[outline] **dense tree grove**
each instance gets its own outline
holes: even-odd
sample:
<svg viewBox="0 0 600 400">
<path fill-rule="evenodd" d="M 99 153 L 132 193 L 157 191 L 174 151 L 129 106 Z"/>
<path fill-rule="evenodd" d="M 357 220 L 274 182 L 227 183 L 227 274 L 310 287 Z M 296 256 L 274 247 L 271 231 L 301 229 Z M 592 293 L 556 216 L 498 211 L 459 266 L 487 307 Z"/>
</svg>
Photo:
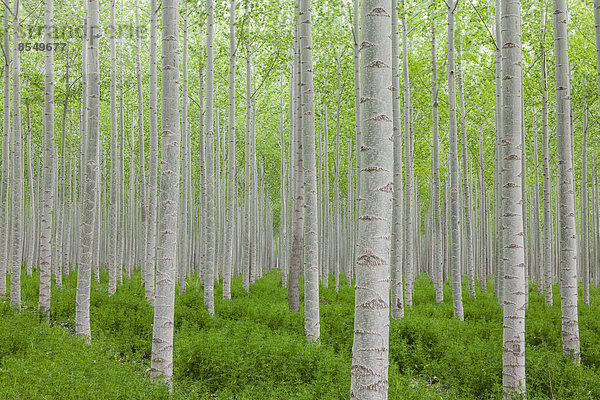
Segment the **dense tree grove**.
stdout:
<svg viewBox="0 0 600 400">
<path fill-rule="evenodd" d="M 545 398 L 527 352 L 554 331 L 564 366 L 600 378 L 600 358 L 590 342 L 588 321 L 600 315 L 594 303 L 600 278 L 600 191 L 598 186 L 600 91 L 600 0 L 463 0 L 300 0 L 296 1 L 206 0 L 36 1 L 3 1 L 2 54 L 3 102 L 0 171 L 0 280 L 1 316 L 33 307 L 43 324 L 59 322 L 65 295 L 75 283 L 68 326 L 90 346 L 107 333 L 95 321 L 99 287 L 109 303 L 140 285 L 142 299 L 135 310 L 148 309 L 145 358 L 150 378 L 180 394 L 179 377 L 197 372 L 176 346 L 182 331 L 181 310 L 193 303 L 203 319 L 196 335 L 208 335 L 204 329 L 227 326 L 227 309 L 242 300 L 254 308 L 258 288 L 273 296 L 273 304 L 285 303 L 282 320 L 301 314 L 302 327 L 292 324 L 308 349 L 333 349 L 348 378 L 338 398 L 392 399 L 401 376 L 427 375 L 427 386 L 439 386 L 452 397 L 466 388 L 427 371 L 434 363 L 406 368 L 398 347 L 414 343 L 402 334 L 422 311 L 433 317 L 447 309 L 457 332 L 479 320 L 474 309 L 488 310 L 500 336 L 493 343 L 501 361 L 491 373 L 499 380 L 485 388 L 506 399 Z M 552 324 L 538 329 L 539 311 L 557 314 Z M 331 326 L 342 322 L 346 337 L 333 340 Z M 415 329 L 417 336 L 429 330 L 425 317 Z M 29 308 L 33 283 L 36 303 Z M 202 363 L 217 363 L 208 355 Z"/>
</svg>

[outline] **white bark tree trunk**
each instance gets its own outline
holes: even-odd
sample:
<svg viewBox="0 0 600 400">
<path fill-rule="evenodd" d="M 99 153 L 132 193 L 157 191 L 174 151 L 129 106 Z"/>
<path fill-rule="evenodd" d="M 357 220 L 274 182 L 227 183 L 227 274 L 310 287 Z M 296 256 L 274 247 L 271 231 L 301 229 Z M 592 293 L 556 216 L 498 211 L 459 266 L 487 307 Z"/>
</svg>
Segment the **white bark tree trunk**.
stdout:
<svg viewBox="0 0 600 400">
<path fill-rule="evenodd" d="M 393 167 L 393 147 L 388 144 L 393 135 L 392 92 L 388 89 L 392 78 L 391 64 L 392 52 L 390 39 L 392 34 L 390 18 L 394 8 L 389 0 L 363 0 L 361 9 L 362 21 L 361 98 L 361 145 L 359 181 L 360 195 L 358 218 L 358 236 L 356 266 L 356 288 L 354 333 L 350 396 L 357 399 L 387 399 L 388 387 L 390 256 L 392 217 Z"/>
<path fill-rule="evenodd" d="M 392 78 L 393 96 L 392 100 L 393 124 L 393 162 L 394 166 L 393 175 L 393 185 L 392 236 L 390 265 L 392 318 L 403 318 L 404 314 L 403 282 L 402 247 L 402 216 L 403 191 L 402 178 L 403 163 L 402 155 L 401 101 L 398 48 L 399 50 L 398 10 L 397 1 L 393 5 L 391 20 L 392 28 Z"/>
<path fill-rule="evenodd" d="M 558 207 L 560 219 L 560 260 L 559 265 L 561 288 L 562 338 L 564 355 L 579 363 L 580 351 L 577 304 L 577 255 L 575 193 L 571 122 L 570 124 L 571 106 L 570 73 L 569 66 L 567 29 L 568 9 L 567 0 L 553 0 L 554 47 L 556 70 L 555 76 L 556 80 L 557 153 L 559 174 L 559 200 Z"/>
<path fill-rule="evenodd" d="M 150 373 L 153 379 L 162 379 L 172 385 L 173 355 L 174 302 L 175 292 L 177 244 L 177 225 L 179 203 L 180 153 L 179 84 L 179 26 L 178 19 L 179 15 L 178 0 L 162 0 L 162 34 L 161 125 L 162 138 L 160 196 L 161 202 L 158 251 L 157 258 L 156 291 L 154 302 L 154 315 L 151 366 Z"/>
<path fill-rule="evenodd" d="M 522 204 L 521 176 L 522 172 L 522 119 L 521 86 L 522 79 L 521 46 L 521 15 L 520 2 L 502 1 L 502 70 L 503 82 L 502 86 L 503 126 L 502 142 L 503 146 L 502 175 L 503 223 L 504 235 L 503 252 L 506 264 L 503 306 L 504 313 L 503 332 L 503 385 L 505 396 L 508 400 L 525 392 L 525 311 L 526 305 L 524 229 L 524 218 Z"/>
<path fill-rule="evenodd" d="M 215 238 L 216 234 L 215 213 L 215 202 L 214 193 L 215 185 L 214 162 L 213 94 L 214 92 L 214 58 L 213 54 L 214 18 L 214 13 L 213 0 L 207 0 L 207 79 L 206 116 L 206 163 L 207 197 L 207 212 L 208 212 L 206 237 L 207 237 L 206 279 L 204 283 L 204 302 L 205 306 L 211 314 L 214 314 L 214 290 Z"/>
<path fill-rule="evenodd" d="M 452 278 L 451 278 L 453 297 L 454 316 L 460 320 L 464 320 L 461 286 L 460 245 L 460 226 L 459 203 L 459 176 L 457 136 L 456 105 L 455 69 L 454 48 L 454 16 L 456 1 L 450 0 L 448 4 L 448 85 L 449 107 L 449 137 L 450 147 L 449 151 L 450 165 L 449 175 L 450 181 L 449 189 L 450 193 L 449 256 L 449 267 Z"/>
<path fill-rule="evenodd" d="M 303 136 L 303 160 L 305 187 L 304 226 L 304 248 L 305 252 L 304 283 L 305 336 L 308 341 L 317 341 L 320 336 L 319 303 L 319 288 L 318 243 L 317 198 L 315 140 L 313 67 L 312 46 L 311 0 L 300 0 L 299 22 L 301 61 L 302 116 Z"/>
<path fill-rule="evenodd" d="M 49 319 L 51 292 L 51 285 L 53 237 L 52 232 L 55 179 L 54 162 L 55 147 L 54 142 L 54 51 L 45 51 L 45 88 L 44 92 L 43 139 L 43 202 L 41 220 L 40 245 L 40 277 L 39 310 L 42 315 Z M 45 13 L 45 29 L 44 40 L 47 44 L 53 42 L 54 7 L 53 0 L 46 0 Z M 30 174 L 29 179 L 33 179 Z"/>
<path fill-rule="evenodd" d="M 99 135 L 99 110 L 100 90 L 98 45 L 100 37 L 99 6 L 98 0 L 89 0 L 89 15 L 88 36 L 89 40 L 87 55 L 87 79 L 86 114 L 87 122 L 84 171 L 84 185 L 82 219 L 81 236 L 81 262 L 79 266 L 77 280 L 76 319 L 76 334 L 84 336 L 90 341 L 91 337 L 89 312 L 90 308 L 90 295 L 94 229 L 97 212 L 97 183 L 99 170 L 98 159 Z"/>
</svg>

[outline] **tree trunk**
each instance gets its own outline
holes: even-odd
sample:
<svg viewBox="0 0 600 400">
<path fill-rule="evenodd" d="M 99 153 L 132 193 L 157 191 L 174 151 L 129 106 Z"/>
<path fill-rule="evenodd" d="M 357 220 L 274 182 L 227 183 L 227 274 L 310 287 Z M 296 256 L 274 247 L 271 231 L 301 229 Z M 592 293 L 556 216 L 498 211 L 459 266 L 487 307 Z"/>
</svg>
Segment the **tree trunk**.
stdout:
<svg viewBox="0 0 600 400">
<path fill-rule="evenodd" d="M 230 9 L 229 32 L 230 37 L 229 50 L 229 114 L 228 137 L 228 152 L 227 156 L 228 166 L 227 181 L 226 242 L 227 244 L 232 243 L 233 239 L 234 215 L 235 156 L 235 69 L 236 47 L 235 34 L 236 36 L 235 23 L 235 14 L 236 0 L 230 0 Z M 231 299 L 231 279 L 233 263 L 232 262 L 232 254 L 233 246 L 226 248 L 223 269 L 223 299 Z M 281 143 L 283 155 L 283 136 Z M 283 188 L 282 190 L 282 200 L 283 198 Z"/>
<path fill-rule="evenodd" d="M 449 269 L 452 277 L 451 281 L 452 285 L 454 312 L 454 316 L 460 320 L 464 319 L 461 288 L 460 253 L 460 226 L 459 203 L 459 175 L 457 139 L 456 102 L 454 44 L 454 22 L 455 0 L 450 0 L 448 4 L 448 85 L 449 107 L 449 146 L 450 168 L 449 172 L 450 182 L 449 188 L 450 192 L 450 214 L 449 255 L 450 260 Z"/>
<path fill-rule="evenodd" d="M 41 219 L 40 246 L 40 275 L 39 312 L 47 319 L 49 318 L 50 306 L 53 238 L 52 231 L 55 179 L 54 160 L 54 55 L 53 51 L 45 51 L 45 78 L 43 128 L 43 203 Z M 53 42 L 54 7 L 53 0 L 46 0 L 45 13 L 45 31 L 44 40 L 47 44 Z M 29 179 L 33 179 L 30 174 Z"/>
<path fill-rule="evenodd" d="M 305 331 L 306 340 L 311 341 L 318 341 L 320 334 L 319 307 L 319 286 L 318 245 L 317 196 L 315 142 L 314 101 L 312 43 L 311 0 L 300 0 L 299 25 L 300 40 L 301 84 L 302 95 L 303 157 L 304 177 L 305 183 L 304 232 L 305 238 L 304 242 L 305 252 L 304 281 Z M 339 154 L 339 130 L 338 132 L 338 156 Z"/>
<path fill-rule="evenodd" d="M 76 334 L 81 335 L 91 341 L 90 320 L 89 314 L 90 306 L 90 297 L 91 275 L 94 235 L 94 222 L 97 217 L 97 184 L 99 168 L 98 161 L 99 133 L 99 108 L 100 90 L 98 45 L 100 37 L 99 10 L 98 0 L 89 0 L 89 18 L 88 35 L 89 41 L 87 55 L 87 88 L 86 111 L 87 124 L 84 171 L 85 181 L 84 185 L 81 239 L 81 262 L 79 266 L 77 280 L 76 319 Z"/>
<path fill-rule="evenodd" d="M 7 293 L 6 283 L 7 267 L 9 261 L 8 252 L 9 212 L 8 198 L 9 188 L 10 164 L 9 157 L 10 127 L 10 56 L 9 41 L 10 37 L 9 28 L 9 7 L 4 7 L 4 16 L 3 49 L 4 55 L 3 78 L 3 115 L 2 162 L 0 194 L 0 297 L 4 298 Z"/>
<path fill-rule="evenodd" d="M 467 146 L 466 106 L 464 96 L 463 80 L 462 61 L 461 48 L 459 44 L 458 51 L 459 61 L 458 65 L 457 76 L 459 91 L 461 129 L 463 182 L 463 196 L 464 218 L 463 231 L 465 235 L 464 240 L 465 247 L 464 249 L 465 253 L 466 270 L 468 277 L 469 296 L 475 297 L 475 282 L 474 259 L 472 223 L 473 218 L 472 214 L 471 189 L 469 179 L 470 175 L 468 169 L 468 164 L 469 160 Z"/>
<path fill-rule="evenodd" d="M 376 0 L 363 0 L 361 9 L 363 33 L 362 42 L 369 45 L 363 47 L 361 66 L 362 110 L 361 145 L 359 181 L 361 201 L 359 202 L 357 255 L 356 260 L 356 289 L 352 369 L 350 397 L 361 399 L 387 399 L 388 380 L 389 326 L 389 275 L 392 220 L 393 164 L 393 149 L 388 140 L 393 134 L 392 92 L 388 88 L 392 78 L 391 63 L 392 54 L 391 43 L 388 38 L 392 36 L 391 24 L 388 19 L 394 9 L 390 1 Z"/>
<path fill-rule="evenodd" d="M 398 8 L 397 3 L 393 3 L 391 20 L 392 38 L 392 76 L 393 96 L 392 100 L 393 124 L 393 185 L 394 189 L 393 196 L 392 225 L 391 260 L 390 258 L 391 266 L 390 274 L 391 282 L 391 296 L 392 318 L 403 318 L 404 314 L 403 283 L 402 247 L 402 209 L 403 197 L 402 174 L 403 167 L 402 162 L 402 144 L 400 88 L 399 67 L 399 58 L 398 54 L 399 44 L 398 19 Z"/>
<path fill-rule="evenodd" d="M 206 279 L 204 283 L 204 300 L 205 306 L 212 315 L 214 314 L 214 291 L 213 293 L 214 281 L 215 247 L 215 206 L 214 191 L 215 185 L 214 162 L 213 94 L 214 92 L 214 68 L 213 55 L 214 15 L 213 0 L 207 0 L 207 75 L 206 118 L 206 170 L 207 192 L 207 212 L 208 212 L 206 237 L 207 237 Z"/>
<path fill-rule="evenodd" d="M 179 47 L 178 43 L 179 29 L 178 16 L 179 18 L 178 0 L 162 0 L 162 56 L 163 64 L 161 80 L 161 122 L 162 142 L 160 192 L 161 210 L 157 263 L 156 293 L 154 303 L 154 314 L 151 368 L 150 373 L 153 379 L 164 379 L 172 388 L 174 306 L 176 269 L 178 213 L 179 203 L 180 155 L 179 83 Z"/>
<path fill-rule="evenodd" d="M 581 227 L 582 233 L 580 234 L 581 240 L 580 249 L 581 255 L 581 267 L 583 291 L 583 300 L 586 305 L 590 306 L 590 297 L 589 290 L 590 284 L 589 241 L 589 224 L 587 182 L 587 108 L 587 104 L 584 105 L 583 124 L 582 160 L 582 176 L 581 183 L 582 187 L 581 196 Z"/>
<path fill-rule="evenodd" d="M 505 397 L 510 399 L 525 392 L 525 311 L 526 305 L 524 229 L 524 216 L 522 212 L 522 191 L 521 187 L 522 161 L 522 119 L 521 86 L 522 79 L 521 46 L 521 17 L 520 3 L 503 1 L 502 6 L 503 29 L 502 34 L 502 69 L 503 83 L 502 87 L 503 125 L 502 143 L 504 147 L 503 151 L 502 170 L 503 228 L 506 232 L 502 235 L 507 241 L 503 243 L 504 255 L 506 263 L 505 288 L 503 303 L 504 316 L 503 329 L 503 385 Z"/>
<path fill-rule="evenodd" d="M 433 209 L 433 276 L 436 295 L 436 301 L 439 305 L 443 300 L 443 253 L 441 231 L 441 214 L 440 191 L 439 152 L 439 116 L 437 71 L 436 44 L 435 9 L 432 9 L 432 47 L 431 51 L 432 57 L 432 139 L 433 143 L 432 156 L 432 164 L 433 186 L 434 190 L 433 197 L 434 204 Z M 436 3 L 432 1 L 432 8 Z"/>
<path fill-rule="evenodd" d="M 299 276 L 301 268 L 303 256 L 304 208 L 304 181 L 302 128 L 303 123 L 302 104 L 302 97 L 300 71 L 300 51 L 298 22 L 296 25 L 296 35 L 295 70 L 296 74 L 295 95 L 295 125 L 296 131 L 294 135 L 295 143 L 294 149 L 295 157 L 295 167 L 294 178 L 295 192 L 292 247 L 290 266 L 288 289 L 288 303 L 290 311 L 299 311 Z"/>
<path fill-rule="evenodd" d="M 553 0 L 554 47 L 556 70 L 555 76 L 556 83 L 557 156 L 560 182 L 559 187 L 559 202 L 558 207 L 560 218 L 560 261 L 559 265 L 561 289 L 562 338 L 564 355 L 572 358 L 578 365 L 580 357 L 580 350 L 577 305 L 577 254 L 574 175 L 572 148 L 572 135 L 570 119 L 571 111 L 571 99 L 567 28 L 568 9 L 566 0 Z"/>
<path fill-rule="evenodd" d="M 158 138 L 157 105 L 157 34 L 157 7 L 156 0 L 150 0 L 150 55 L 149 78 L 149 113 L 150 147 L 148 195 L 148 209 L 147 220 L 148 228 L 146 252 L 146 267 L 145 296 L 147 300 L 153 301 L 154 297 L 156 257 L 157 227 L 157 183 L 158 161 Z"/>
</svg>

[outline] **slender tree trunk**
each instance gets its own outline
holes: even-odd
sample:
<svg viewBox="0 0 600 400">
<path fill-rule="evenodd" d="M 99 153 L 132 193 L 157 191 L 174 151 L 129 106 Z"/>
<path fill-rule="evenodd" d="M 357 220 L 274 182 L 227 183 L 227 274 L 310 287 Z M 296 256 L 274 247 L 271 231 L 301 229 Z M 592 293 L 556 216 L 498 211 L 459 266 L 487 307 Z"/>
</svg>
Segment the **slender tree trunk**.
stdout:
<svg viewBox="0 0 600 400">
<path fill-rule="evenodd" d="M 542 83 L 543 87 L 542 92 L 542 133 L 543 147 L 542 151 L 543 173 L 543 186 L 544 202 L 543 206 L 544 210 L 544 240 L 543 263 L 545 304 L 552 307 L 553 301 L 552 289 L 553 281 L 553 229 L 552 206 L 552 198 L 551 175 L 549 160 L 549 137 L 548 114 L 548 95 L 546 75 L 546 58 L 544 46 L 545 36 L 545 8 L 542 7 L 541 14 L 541 30 L 540 51 Z"/>
<path fill-rule="evenodd" d="M 538 135 L 536 114 L 536 110 L 534 107 L 534 117 L 533 121 L 534 127 L 534 163 L 535 177 L 534 200 L 533 214 L 534 220 L 533 224 L 534 226 L 533 230 L 534 240 L 532 248 L 534 252 L 535 279 L 539 295 L 543 297 L 543 283 L 542 278 L 544 274 L 542 256 L 543 252 L 542 243 L 542 235 L 540 221 L 540 211 L 539 188 L 539 170 L 538 166 L 539 162 L 538 153 Z"/>
<path fill-rule="evenodd" d="M 570 119 L 571 111 L 571 99 L 567 30 L 568 8 L 566 0 L 553 0 L 554 51 L 555 55 L 556 71 L 555 75 L 556 81 L 557 156 L 560 182 L 558 211 L 560 216 L 560 260 L 559 267 L 560 275 L 563 351 L 566 357 L 571 357 L 578 365 L 580 357 L 580 350 L 577 305 L 577 253 L 573 153 L 572 144 L 572 135 Z"/>
<path fill-rule="evenodd" d="M 206 169 L 207 191 L 207 207 L 208 213 L 206 238 L 207 236 L 207 257 L 206 262 L 207 272 L 206 279 L 204 283 L 204 300 L 205 306 L 211 314 L 214 314 L 214 294 L 213 290 L 214 282 L 215 244 L 216 225 L 215 222 L 215 205 L 214 190 L 215 186 L 214 159 L 213 101 L 214 87 L 214 58 L 213 54 L 214 16 L 213 0 L 207 0 L 207 87 L 206 110 Z"/>
<path fill-rule="evenodd" d="M 506 233 L 502 236 L 508 240 L 503 245 L 506 263 L 505 288 L 503 303 L 504 316 L 503 329 L 503 385 L 505 396 L 508 400 L 525 392 L 525 311 L 526 305 L 524 227 L 524 218 L 522 206 L 522 193 L 520 177 L 522 173 L 522 123 L 521 83 L 522 77 L 521 48 L 521 17 L 520 2 L 512 2 L 502 1 L 503 28 L 502 33 L 502 73 L 503 79 L 502 92 L 503 120 L 502 139 L 504 157 L 502 161 L 503 179 L 502 183 L 503 213 L 503 228 Z"/>
<path fill-rule="evenodd" d="M 179 47 L 178 43 L 179 31 L 178 16 L 179 18 L 178 0 L 162 0 L 162 59 L 163 63 L 161 81 L 161 123 L 162 141 L 161 164 L 160 193 L 161 207 L 157 261 L 156 295 L 154 301 L 154 314 L 151 368 L 150 373 L 153 379 L 163 379 L 172 386 L 173 354 L 174 303 L 175 291 L 177 244 L 180 168 L 179 83 Z"/>
<path fill-rule="evenodd" d="M 300 0 L 299 25 L 301 58 L 300 56 L 301 68 L 302 110 L 303 142 L 303 161 L 305 185 L 304 232 L 305 237 L 304 241 L 305 255 L 304 278 L 305 335 L 308 341 L 317 341 L 320 336 L 319 301 L 318 246 L 317 195 L 315 143 L 314 100 L 312 45 L 311 0 Z M 339 130 L 338 132 L 338 161 L 339 165 Z M 340 261 L 336 257 L 336 262 Z"/>
<path fill-rule="evenodd" d="M 3 106 L 2 163 L 0 193 L 0 297 L 5 298 L 7 293 L 6 283 L 7 267 L 9 259 L 8 254 L 9 211 L 8 196 L 10 185 L 9 179 L 10 173 L 9 148 L 9 142 L 11 141 L 10 128 L 10 52 L 9 11 L 9 7 L 4 7 L 4 16 L 3 47 L 4 56 L 3 77 Z"/>
<path fill-rule="evenodd" d="M 388 380 L 389 326 L 389 277 L 392 222 L 393 150 L 388 141 L 393 134 L 392 92 L 388 89 L 392 78 L 391 64 L 392 54 L 391 43 L 388 38 L 392 35 L 391 25 L 388 19 L 394 10 L 390 1 L 378 0 L 363 0 L 361 9 L 363 33 L 362 41 L 370 45 L 363 47 L 361 66 L 362 110 L 362 131 L 359 180 L 361 200 L 359 204 L 358 225 L 358 241 L 356 263 L 356 289 L 353 352 L 350 397 L 360 399 L 387 399 Z"/>
<path fill-rule="evenodd" d="M 392 77 L 393 97 L 392 101 L 393 123 L 393 152 L 394 156 L 393 185 L 394 189 L 393 196 L 392 225 L 391 261 L 390 279 L 391 277 L 391 296 L 392 318 L 403 318 L 404 314 L 403 283 L 402 246 L 402 204 L 403 200 L 402 171 L 403 167 L 402 162 L 402 142 L 401 119 L 401 102 L 399 68 L 399 58 L 398 54 L 399 44 L 398 19 L 398 7 L 396 1 L 393 5 L 391 18 L 392 40 Z"/>
<path fill-rule="evenodd" d="M 597 76 L 597 82 L 599 94 L 600 94 L 600 0 L 594 0 L 594 15 L 595 37 L 596 48 Z"/>
<path fill-rule="evenodd" d="M 233 239 L 234 217 L 235 155 L 235 69 L 236 47 L 235 34 L 236 36 L 235 23 L 235 14 L 236 0 L 230 0 L 230 10 L 229 33 L 230 37 L 229 50 L 229 114 L 228 137 L 228 150 L 227 159 L 228 163 L 227 184 L 227 200 L 226 244 L 232 243 Z M 223 271 L 223 299 L 231 299 L 231 294 L 232 256 L 233 246 L 226 247 Z M 283 156 L 283 136 L 281 139 L 282 153 Z M 282 190 L 282 202 L 283 200 L 283 188 Z M 282 181 L 283 179 L 283 169 L 282 171 Z"/>
<path fill-rule="evenodd" d="M 460 253 L 459 184 L 457 137 L 456 102 L 454 44 L 454 14 L 456 2 L 454 0 L 450 0 L 448 4 L 448 76 L 449 116 L 449 137 L 450 147 L 449 151 L 450 163 L 449 178 L 450 176 L 450 230 L 449 235 L 450 263 L 449 267 L 452 278 L 452 286 L 454 310 L 454 316 L 460 320 L 464 319 L 461 288 Z"/>
<path fill-rule="evenodd" d="M 100 37 L 99 10 L 98 0 L 89 0 L 89 17 L 88 34 L 89 42 L 87 54 L 87 86 L 86 113 L 87 123 L 84 172 L 85 170 L 85 177 L 83 200 L 81 239 L 81 262 L 78 268 L 76 310 L 76 334 L 84 336 L 87 340 L 91 340 L 89 309 L 90 311 L 90 294 L 94 228 L 94 222 L 97 217 L 97 194 L 96 189 L 99 169 L 98 160 L 99 134 L 99 103 L 100 91 L 98 46 Z"/>
<path fill-rule="evenodd" d="M 40 312 L 44 317 L 49 318 L 51 285 L 52 259 L 52 236 L 53 214 L 55 180 L 54 161 L 54 62 L 53 51 L 45 51 L 45 79 L 43 129 L 44 133 L 43 140 L 43 203 L 41 219 L 40 246 L 40 277 L 39 308 Z M 46 0 L 45 15 L 45 27 L 44 42 L 53 43 L 53 31 L 54 9 L 53 0 Z M 30 174 L 29 179 L 33 179 Z"/>
<path fill-rule="evenodd" d="M 110 222 L 109 281 L 108 292 L 109 296 L 115 293 L 117 282 L 117 236 L 119 228 L 117 222 L 118 218 L 117 201 L 117 188 L 120 183 L 118 179 L 117 142 L 117 122 L 116 99 L 116 61 L 115 24 L 115 0 L 110 0 L 110 58 L 111 62 L 110 79 L 110 113 L 111 135 L 111 173 L 110 182 L 111 186 L 110 191 Z"/>
<path fill-rule="evenodd" d="M 153 301 L 154 297 L 156 257 L 157 227 L 157 183 L 158 161 L 158 133 L 157 110 L 157 18 L 157 7 L 156 0 L 150 0 L 150 54 L 149 77 L 149 121 L 150 139 L 149 170 L 148 197 L 147 229 L 146 264 L 145 295 L 147 300 Z"/>
<path fill-rule="evenodd" d="M 404 186 L 406 189 L 404 199 L 404 216 L 405 226 L 403 230 L 405 259 L 404 271 L 405 277 L 405 303 L 408 308 L 412 307 L 412 298 L 414 281 L 417 273 L 417 259 L 415 245 L 415 221 L 413 217 L 415 209 L 414 197 L 414 171 L 411 121 L 410 114 L 410 88 L 408 54 L 408 45 L 405 2 L 403 0 L 402 5 L 402 24 L 403 42 L 402 46 L 404 98 L 404 143 L 405 165 L 405 177 Z"/>
<path fill-rule="evenodd" d="M 464 249 L 465 253 L 466 271 L 468 275 L 468 281 L 469 295 L 475 297 L 475 280 L 473 244 L 472 221 L 471 186 L 470 188 L 468 165 L 469 160 L 467 146 L 466 106 L 464 96 L 463 80 L 462 61 L 461 48 L 459 44 L 458 51 L 459 61 L 458 65 L 457 76 L 459 91 L 461 131 L 462 135 L 461 140 L 462 144 L 463 194 L 464 218 L 463 231 L 465 235 L 464 240 L 465 247 Z"/>
<path fill-rule="evenodd" d="M 288 299 L 290 311 L 299 311 L 299 276 L 301 268 L 303 256 L 304 222 L 304 180 L 302 127 L 303 129 L 302 97 L 300 71 L 300 58 L 301 54 L 298 36 L 299 36 L 298 28 L 299 22 L 296 25 L 296 52 L 295 56 L 296 60 L 295 67 L 296 76 L 295 105 L 296 109 L 295 114 L 295 144 L 294 148 L 295 156 L 295 168 L 294 177 L 295 193 L 293 229 L 293 237 L 288 290 Z"/>
<path fill-rule="evenodd" d="M 440 191 L 439 154 L 439 116 L 437 71 L 436 44 L 435 10 L 432 8 L 432 48 L 431 52 L 432 56 L 432 139 L 433 143 L 432 162 L 433 188 L 434 188 L 433 199 L 434 202 L 433 211 L 433 273 L 434 285 L 436 293 L 436 301 L 439 305 L 443 300 L 443 253 L 441 231 L 441 214 Z M 432 1 L 432 7 L 436 4 Z"/>
<path fill-rule="evenodd" d="M 581 227 L 582 233 L 580 234 L 581 240 L 580 249 L 581 255 L 581 267 L 583 291 L 583 303 L 589 306 L 590 302 L 590 295 L 589 290 L 590 284 L 589 241 L 589 228 L 588 199 L 587 184 L 588 186 L 587 175 L 587 105 L 584 105 L 583 124 L 582 160 L 582 176 L 581 183 L 582 187 L 581 196 Z"/>
</svg>

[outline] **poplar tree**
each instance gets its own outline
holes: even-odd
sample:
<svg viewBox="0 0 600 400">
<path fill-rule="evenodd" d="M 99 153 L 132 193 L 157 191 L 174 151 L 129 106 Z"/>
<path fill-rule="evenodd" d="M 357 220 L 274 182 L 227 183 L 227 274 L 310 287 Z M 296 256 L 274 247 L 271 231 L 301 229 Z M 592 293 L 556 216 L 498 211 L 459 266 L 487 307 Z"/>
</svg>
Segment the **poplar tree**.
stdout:
<svg viewBox="0 0 600 400">
<path fill-rule="evenodd" d="M 232 243 L 233 239 L 234 218 L 235 162 L 235 71 L 236 46 L 235 35 L 236 35 L 235 24 L 235 14 L 236 0 L 230 0 L 229 37 L 229 102 L 228 149 L 227 160 L 228 164 L 227 181 L 226 240 L 226 244 Z M 223 299 L 231 299 L 231 279 L 233 263 L 232 258 L 233 246 L 225 248 L 225 256 L 223 268 Z M 283 139 L 281 145 L 283 153 Z M 282 188 L 282 201 L 284 196 Z M 283 170 L 282 172 L 282 182 L 283 180 Z"/>
<path fill-rule="evenodd" d="M 151 366 L 150 373 L 153 379 L 161 378 L 172 386 L 173 360 L 174 299 L 175 293 L 177 242 L 177 225 L 179 201 L 180 161 L 180 144 L 179 86 L 178 82 L 179 72 L 179 18 L 178 0 L 162 0 L 162 53 L 161 86 L 161 134 L 162 140 L 161 161 L 160 196 L 159 240 L 157 257 L 156 288 L 154 303 L 154 315 Z"/>
<path fill-rule="evenodd" d="M 559 267 L 560 279 L 562 327 L 562 343 L 565 356 L 570 357 L 578 364 L 580 357 L 580 349 L 577 306 L 577 252 L 575 199 L 573 155 L 572 151 L 571 110 L 570 72 L 569 65 L 567 28 L 568 10 L 567 0 L 553 0 L 554 52 L 555 56 L 557 153 L 559 177 L 558 200 L 558 206 L 560 241 Z"/>
<path fill-rule="evenodd" d="M 456 104 L 455 60 L 454 55 L 455 44 L 454 39 L 454 24 L 456 4 L 454 0 L 448 1 L 448 71 L 449 137 L 450 147 L 449 152 L 450 164 L 449 175 L 450 185 L 449 189 L 450 193 L 449 252 L 449 267 L 451 278 L 453 298 L 454 316 L 460 320 L 464 320 L 461 286 L 460 255 L 460 235 L 459 196 L 459 175 L 457 137 Z"/>
<path fill-rule="evenodd" d="M 392 93 L 388 88 L 392 78 L 391 63 L 392 59 L 390 18 L 394 8 L 389 0 L 363 0 L 361 7 L 362 35 L 361 84 L 361 143 L 359 180 L 360 198 L 358 213 L 358 239 L 357 243 L 354 333 L 352 359 L 350 397 L 360 399 L 387 399 L 389 354 L 389 279 L 392 211 L 393 173 L 393 147 L 388 144 L 393 134 Z"/>
<path fill-rule="evenodd" d="M 89 17 L 88 34 L 89 39 L 86 64 L 87 64 L 86 121 L 84 176 L 84 184 L 81 235 L 81 261 L 78 268 L 76 305 L 75 316 L 76 334 L 84 336 L 87 340 L 91 340 L 90 319 L 89 313 L 90 307 L 90 296 L 94 227 L 94 222 L 97 217 L 97 193 L 96 189 L 99 170 L 98 160 L 99 144 L 99 106 L 100 90 L 98 45 L 100 37 L 99 10 L 98 0 L 90 0 L 88 6 Z"/>
<path fill-rule="evenodd" d="M 502 207 L 504 235 L 503 250 L 506 268 L 504 279 L 505 285 L 503 300 L 503 385 L 505 396 L 508 400 L 525 392 L 525 311 L 526 305 L 524 229 L 524 218 L 522 204 L 521 174 L 523 173 L 521 160 L 523 144 L 521 130 L 522 107 L 521 98 L 522 67 L 521 44 L 521 9 L 519 1 L 502 1 L 502 76 L 504 77 L 502 85 L 503 126 L 502 133 L 503 154 L 502 165 Z"/>
<path fill-rule="evenodd" d="M 308 341 L 318 341 L 320 334 L 319 309 L 319 280 L 318 251 L 317 190 L 316 173 L 314 105 L 313 67 L 312 48 L 311 0 L 300 0 L 299 18 L 301 79 L 302 100 L 303 154 L 304 179 L 305 183 L 304 228 L 304 247 L 305 253 L 304 280 L 305 336 Z"/>
<path fill-rule="evenodd" d="M 40 282 L 39 301 L 40 313 L 47 318 L 49 318 L 51 285 L 53 236 L 52 231 L 55 181 L 54 158 L 55 149 L 54 142 L 54 51 L 45 51 L 45 78 L 43 124 L 43 203 L 41 219 L 40 246 Z M 46 0 L 45 11 L 45 28 L 44 41 L 51 46 L 53 39 L 54 9 L 53 0 Z M 29 180 L 33 176 L 29 174 Z"/>
</svg>

